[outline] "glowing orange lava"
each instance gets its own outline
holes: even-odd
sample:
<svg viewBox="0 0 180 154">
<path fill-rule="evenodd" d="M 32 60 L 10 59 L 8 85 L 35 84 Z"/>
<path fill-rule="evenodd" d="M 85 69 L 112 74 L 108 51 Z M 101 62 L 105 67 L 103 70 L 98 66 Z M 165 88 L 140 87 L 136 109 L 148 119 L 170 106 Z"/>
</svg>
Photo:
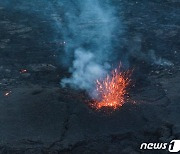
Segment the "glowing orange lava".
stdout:
<svg viewBox="0 0 180 154">
<path fill-rule="evenodd" d="M 111 75 L 107 75 L 105 79 L 103 81 L 97 80 L 96 84 L 97 88 L 98 98 L 100 98 L 100 100 L 99 101 L 95 101 L 92 106 L 96 109 L 100 109 L 104 107 L 108 107 L 114 109 L 116 109 L 120 107 L 124 104 L 126 100 L 126 96 L 128 97 L 127 87 L 128 87 L 131 81 L 130 77 L 132 73 L 132 71 L 121 71 L 119 65 L 119 68 L 112 71 Z"/>
</svg>

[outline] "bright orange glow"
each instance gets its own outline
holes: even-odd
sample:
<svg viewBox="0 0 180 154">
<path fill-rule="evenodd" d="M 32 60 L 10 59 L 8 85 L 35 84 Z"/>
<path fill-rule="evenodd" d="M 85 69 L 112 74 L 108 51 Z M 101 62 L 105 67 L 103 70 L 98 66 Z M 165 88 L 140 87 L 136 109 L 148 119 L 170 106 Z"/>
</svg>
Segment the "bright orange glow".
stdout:
<svg viewBox="0 0 180 154">
<path fill-rule="evenodd" d="M 108 107 L 114 109 L 116 109 L 120 107 L 124 104 L 126 100 L 126 96 L 128 97 L 127 87 L 128 87 L 131 81 L 130 77 L 132 73 L 132 71 L 121 71 L 119 65 L 119 68 L 112 71 L 111 75 L 109 76 L 108 74 L 106 77 L 103 81 L 97 80 L 96 83 L 97 94 L 100 99 L 99 101 L 95 101 L 92 106 L 96 109 L 100 109 L 104 107 Z"/>
</svg>

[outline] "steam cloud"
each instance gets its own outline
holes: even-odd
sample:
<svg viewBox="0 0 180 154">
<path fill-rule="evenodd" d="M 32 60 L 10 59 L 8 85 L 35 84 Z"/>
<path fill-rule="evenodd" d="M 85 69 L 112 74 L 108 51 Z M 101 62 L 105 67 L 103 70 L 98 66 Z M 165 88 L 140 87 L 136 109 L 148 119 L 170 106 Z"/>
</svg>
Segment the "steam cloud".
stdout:
<svg viewBox="0 0 180 154">
<path fill-rule="evenodd" d="M 65 42 L 65 53 L 61 57 L 61 61 L 63 65 L 69 68 L 69 72 L 72 74 L 70 78 L 65 78 L 61 80 L 61 85 L 64 86 L 69 85 L 76 88 L 84 89 L 92 93 L 95 84 L 95 80 L 104 77 L 111 69 L 111 65 L 116 63 L 122 60 L 123 66 L 128 65 L 129 57 L 134 57 L 137 59 L 145 61 L 151 64 L 160 65 L 165 67 L 175 65 L 170 61 L 165 59 L 157 54 L 158 51 L 153 50 L 142 52 L 141 44 L 142 45 L 141 37 L 137 35 L 131 40 L 127 40 L 126 38 L 128 35 L 124 29 L 124 25 L 121 24 L 121 17 L 118 15 L 115 7 L 117 3 L 120 5 L 120 3 L 110 0 L 43 0 L 34 0 L 23 2 L 21 0 L 17 0 L 12 2 L 12 0 L 8 0 L 4 1 L 0 1 L 0 5 L 3 7 L 21 11 L 25 12 L 29 14 L 34 13 L 41 17 L 51 25 L 53 29 L 51 32 L 53 37 L 52 40 L 57 41 L 62 40 L 61 36 L 63 35 L 63 42 Z M 125 45 L 126 50 L 120 48 Z M 121 33 L 126 34 L 122 37 Z M 121 51 L 117 51 L 118 48 Z M 120 40 L 121 38 L 125 39 Z M 114 2 L 115 4 L 111 4 Z"/>
<path fill-rule="evenodd" d="M 115 37 L 114 33 L 116 33 L 117 27 L 121 27 L 119 19 L 116 17 L 115 13 L 116 13 L 112 5 L 108 1 L 90 0 L 82 1 L 78 0 L 72 4 L 73 6 L 69 4 L 63 7 L 67 10 L 65 10 L 65 18 L 68 24 L 64 33 L 64 38 L 66 42 L 65 53 L 65 57 L 64 64 L 68 65 L 71 64 L 69 71 L 73 75 L 69 78 L 65 78 L 61 80 L 61 85 L 66 86 L 64 85 L 69 85 L 73 87 L 87 90 L 92 92 L 96 80 L 102 77 L 109 71 L 110 67 L 109 61 L 110 55 L 112 60 L 116 58 L 112 54 L 113 50 L 113 46 L 112 42 Z M 72 6 L 71 10 L 66 6 Z"/>
</svg>

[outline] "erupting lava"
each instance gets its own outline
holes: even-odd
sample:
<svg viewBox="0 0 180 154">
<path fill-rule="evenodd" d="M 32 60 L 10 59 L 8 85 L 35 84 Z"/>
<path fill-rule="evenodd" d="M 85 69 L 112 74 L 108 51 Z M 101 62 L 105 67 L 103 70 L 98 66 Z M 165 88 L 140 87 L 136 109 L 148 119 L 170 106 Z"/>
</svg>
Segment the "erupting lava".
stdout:
<svg viewBox="0 0 180 154">
<path fill-rule="evenodd" d="M 99 97 L 100 99 L 99 101 L 95 101 L 92 106 L 96 109 L 100 109 L 104 107 L 108 107 L 114 109 L 116 109 L 120 107 L 124 104 L 126 100 L 126 95 L 128 98 L 128 95 L 127 88 L 131 81 L 130 77 L 132 73 L 132 71 L 122 71 L 121 72 L 120 67 L 112 71 L 111 75 L 107 75 L 105 79 L 103 81 L 97 80 L 96 82 L 98 99 Z"/>
</svg>

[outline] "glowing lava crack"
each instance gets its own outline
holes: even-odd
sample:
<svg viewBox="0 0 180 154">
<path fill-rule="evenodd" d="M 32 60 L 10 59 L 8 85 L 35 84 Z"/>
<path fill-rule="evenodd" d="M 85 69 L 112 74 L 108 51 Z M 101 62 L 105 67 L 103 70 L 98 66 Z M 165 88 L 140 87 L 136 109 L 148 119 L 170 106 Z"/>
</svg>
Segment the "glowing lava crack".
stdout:
<svg viewBox="0 0 180 154">
<path fill-rule="evenodd" d="M 112 75 L 107 75 L 105 79 L 101 81 L 102 80 L 98 80 L 96 81 L 96 85 L 97 95 L 99 100 L 98 101 L 96 100 L 92 105 L 92 107 L 96 109 L 100 109 L 104 107 L 108 107 L 114 109 L 116 109 L 120 107 L 125 103 L 126 99 L 128 96 L 127 87 L 130 85 L 131 81 L 130 77 L 132 73 L 132 71 L 121 71 L 119 66 L 119 68 L 112 71 L 111 74 Z"/>
</svg>

